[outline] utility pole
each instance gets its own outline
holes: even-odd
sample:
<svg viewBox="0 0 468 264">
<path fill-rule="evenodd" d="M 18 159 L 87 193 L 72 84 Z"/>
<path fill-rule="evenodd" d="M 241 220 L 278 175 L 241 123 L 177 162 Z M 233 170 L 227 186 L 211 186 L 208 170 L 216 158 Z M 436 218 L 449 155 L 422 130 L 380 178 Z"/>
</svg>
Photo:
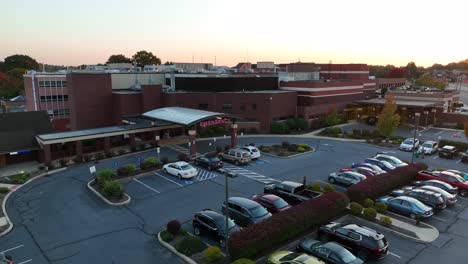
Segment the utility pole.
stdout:
<svg viewBox="0 0 468 264">
<path fill-rule="evenodd" d="M 229 232 L 229 215 L 228 196 L 228 171 L 225 170 L 224 172 L 225 178 L 225 230 L 226 234 L 225 243 L 226 252 L 229 254 L 228 246 Z"/>
<path fill-rule="evenodd" d="M 417 133 L 418 128 L 419 124 L 420 113 L 415 113 L 415 126 L 413 136 L 413 145 L 412 152 L 411 163 L 415 162 L 414 161 L 415 150 L 416 144 L 415 144 Z"/>
</svg>

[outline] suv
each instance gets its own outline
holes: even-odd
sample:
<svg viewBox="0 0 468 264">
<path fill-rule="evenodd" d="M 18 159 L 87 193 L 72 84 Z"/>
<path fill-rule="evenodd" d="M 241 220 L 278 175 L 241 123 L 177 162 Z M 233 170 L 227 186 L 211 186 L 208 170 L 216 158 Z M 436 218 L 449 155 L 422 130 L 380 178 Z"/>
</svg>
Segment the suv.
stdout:
<svg viewBox="0 0 468 264">
<path fill-rule="evenodd" d="M 388 155 L 384 154 L 378 154 L 373 158 L 381 161 L 385 161 L 389 163 L 395 167 L 398 167 L 407 166 L 408 164 L 393 156 Z"/>
<path fill-rule="evenodd" d="M 449 158 L 450 159 L 454 159 L 457 155 L 457 151 L 456 147 L 452 146 L 449 146 L 447 145 L 439 149 L 439 154 L 438 152 L 439 157 Z"/>
<path fill-rule="evenodd" d="M 392 196 L 398 197 L 399 196 L 406 196 L 414 198 L 427 205 L 435 209 L 442 209 L 446 208 L 446 202 L 445 200 L 440 193 L 424 189 L 418 188 L 412 189 L 410 190 L 402 188 L 404 189 L 395 190 L 392 192 Z"/>
<path fill-rule="evenodd" d="M 219 159 L 227 161 L 232 162 L 236 165 L 249 163 L 252 159 L 250 153 L 244 150 L 240 149 L 229 149 L 219 154 Z"/>
<path fill-rule="evenodd" d="M 340 244 L 355 254 L 359 258 L 365 261 L 368 257 L 376 259 L 381 259 L 385 257 L 388 251 L 388 243 L 383 234 L 379 233 L 372 229 L 354 224 L 343 225 L 343 224 L 333 222 L 325 226 L 321 226 L 318 232 L 319 239 L 323 241 L 333 241 Z"/>
<path fill-rule="evenodd" d="M 426 141 L 420 146 L 419 150 L 425 154 L 428 155 L 430 155 L 436 152 L 437 152 L 438 148 L 438 143 L 434 141 Z"/>
<path fill-rule="evenodd" d="M 252 159 L 256 159 L 260 158 L 261 155 L 259 150 L 258 148 L 254 146 L 247 145 L 242 147 L 241 148 L 241 149 L 246 151 L 249 152 L 249 153 L 252 157 Z"/>
<path fill-rule="evenodd" d="M 223 215 L 213 210 L 209 209 L 204 210 L 196 213 L 195 214 L 192 220 L 192 225 L 194 232 L 194 234 L 198 236 L 202 234 L 206 234 L 214 239 L 219 242 L 220 246 L 224 248 L 225 247 L 227 238 L 232 234 L 240 230 L 240 227 L 235 224 L 229 217 L 228 222 L 228 232 L 226 232 L 226 217 Z"/>
<path fill-rule="evenodd" d="M 263 206 L 256 202 L 246 198 L 238 197 L 230 197 L 228 200 L 229 213 L 229 217 L 233 219 L 235 223 L 241 226 L 245 226 L 257 223 L 270 217 L 272 214 L 267 211 Z M 225 213 L 226 211 L 226 205 L 224 201 L 222 208 L 222 212 Z"/>
<path fill-rule="evenodd" d="M 414 181 L 412 184 L 416 186 L 431 186 L 439 188 L 453 195 L 459 194 L 458 193 L 458 188 L 456 187 L 454 187 L 447 183 L 442 181 L 436 180 L 428 180 L 426 181 Z"/>
<path fill-rule="evenodd" d="M 383 160 L 381 160 L 374 158 L 368 158 L 363 162 L 367 163 L 371 163 L 370 164 L 378 166 L 378 167 L 387 172 L 392 170 L 396 168 L 395 166 L 388 162 Z"/>
<path fill-rule="evenodd" d="M 417 179 L 420 180 L 439 180 L 447 183 L 453 186 L 453 187 L 457 187 L 460 195 L 466 197 L 468 196 L 468 182 L 461 177 L 453 173 L 445 171 L 439 172 L 441 171 L 431 171 L 423 170 L 418 172 Z"/>
</svg>

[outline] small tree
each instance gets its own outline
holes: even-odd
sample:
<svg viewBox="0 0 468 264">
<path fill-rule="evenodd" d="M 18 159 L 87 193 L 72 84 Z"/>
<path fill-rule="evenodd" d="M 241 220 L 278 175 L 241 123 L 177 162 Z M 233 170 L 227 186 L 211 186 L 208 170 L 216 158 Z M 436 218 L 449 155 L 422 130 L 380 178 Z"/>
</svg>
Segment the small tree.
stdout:
<svg viewBox="0 0 468 264">
<path fill-rule="evenodd" d="M 464 129 L 465 137 L 468 138 L 468 122 L 467 120 L 464 124 Z"/>
<path fill-rule="evenodd" d="M 397 106 L 395 102 L 394 101 L 394 96 L 390 95 L 386 97 L 386 102 L 384 107 L 379 117 L 377 125 L 377 130 L 378 128 L 379 133 L 387 139 L 394 133 L 398 126 L 400 122 L 400 117 L 397 113 L 396 115 Z"/>
</svg>

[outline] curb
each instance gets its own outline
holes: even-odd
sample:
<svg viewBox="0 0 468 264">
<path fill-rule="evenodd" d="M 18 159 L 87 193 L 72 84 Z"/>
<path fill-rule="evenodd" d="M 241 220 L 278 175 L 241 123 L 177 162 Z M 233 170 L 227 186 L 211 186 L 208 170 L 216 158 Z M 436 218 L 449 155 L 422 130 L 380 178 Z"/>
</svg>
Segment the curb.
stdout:
<svg viewBox="0 0 468 264">
<path fill-rule="evenodd" d="M 93 188 L 91 187 L 91 183 L 95 181 L 94 179 L 90 181 L 89 181 L 87 185 L 88 189 L 89 189 L 93 192 L 107 204 L 111 206 L 121 206 L 129 204 L 131 200 L 131 198 L 128 194 L 124 193 L 124 194 L 128 199 L 125 201 L 119 203 L 115 203 L 111 202 L 108 200 L 97 191 Z"/>
<path fill-rule="evenodd" d="M 308 154 L 313 153 L 315 152 L 315 148 L 312 148 L 312 150 L 306 152 L 300 153 L 285 157 L 281 156 L 278 156 L 273 154 L 262 152 L 260 152 L 264 155 L 276 158 L 283 159 L 295 158 L 296 157 Z"/>
<path fill-rule="evenodd" d="M 160 234 L 163 231 L 161 231 L 157 233 L 158 240 L 162 246 L 166 247 L 168 249 L 173 253 L 180 258 L 185 262 L 189 264 L 196 264 L 198 263 L 185 255 L 178 252 L 173 246 L 166 242 L 161 239 Z"/>
<path fill-rule="evenodd" d="M 45 173 L 35 176 L 31 178 L 23 184 L 19 185 L 18 187 L 13 190 L 12 190 L 4 197 L 2 205 L 2 208 L 4 216 L 8 224 L 8 228 L 1 233 L 0 232 L 0 237 L 2 237 L 8 233 L 12 230 L 14 226 L 9 217 L 6 210 L 6 205 L 7 201 L 9 198 L 13 193 L 32 181 L 54 173 L 60 172 L 66 170 L 66 168 L 61 168 L 56 170 L 48 171 Z"/>
</svg>

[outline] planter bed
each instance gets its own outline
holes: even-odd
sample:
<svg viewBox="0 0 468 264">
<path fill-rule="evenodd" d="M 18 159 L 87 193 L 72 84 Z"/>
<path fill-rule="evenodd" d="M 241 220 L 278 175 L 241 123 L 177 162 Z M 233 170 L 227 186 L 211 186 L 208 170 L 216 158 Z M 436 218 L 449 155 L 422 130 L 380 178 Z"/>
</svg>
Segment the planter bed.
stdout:
<svg viewBox="0 0 468 264">
<path fill-rule="evenodd" d="M 89 184 L 90 187 L 101 195 L 100 199 L 105 199 L 105 200 L 108 204 L 119 205 L 127 204 L 125 202 L 129 201 L 131 199 L 129 195 L 125 193 L 124 192 L 121 198 L 111 197 L 107 197 L 103 195 L 102 189 L 99 184 L 97 184 L 95 180 L 92 180 Z"/>
<path fill-rule="evenodd" d="M 297 155 L 306 154 L 314 151 L 314 149 L 307 144 L 301 143 L 290 143 L 286 141 L 283 141 L 281 145 L 261 145 L 259 146 L 259 150 L 263 153 L 267 155 L 271 155 L 272 156 L 285 158 L 286 157 L 291 157 Z"/>
</svg>

